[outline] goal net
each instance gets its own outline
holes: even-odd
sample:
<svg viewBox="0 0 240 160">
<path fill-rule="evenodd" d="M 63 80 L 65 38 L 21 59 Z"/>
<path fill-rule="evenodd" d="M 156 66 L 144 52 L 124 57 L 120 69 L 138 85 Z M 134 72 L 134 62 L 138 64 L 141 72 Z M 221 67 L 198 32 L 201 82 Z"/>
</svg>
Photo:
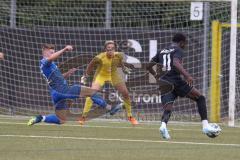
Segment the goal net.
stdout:
<svg viewBox="0 0 240 160">
<path fill-rule="evenodd" d="M 81 0 L 77 1 L 73 0 L 42 1 L 32 0 L 2 0 L 0 7 L 0 51 L 5 53 L 5 60 L 0 62 L 0 114 L 9 115 L 26 115 L 45 114 L 54 112 L 49 93 L 47 84 L 40 73 L 39 66 L 39 61 L 41 58 L 41 46 L 45 43 L 51 43 L 56 45 L 57 50 L 62 48 L 68 44 L 74 45 L 74 51 L 70 53 L 65 54 L 57 60 L 57 64 L 62 64 L 62 70 L 66 70 L 76 65 L 80 68 L 73 76 L 67 79 L 70 84 L 79 83 L 82 74 L 91 59 L 103 50 L 103 45 L 106 40 L 114 40 L 119 44 L 118 50 L 125 53 L 128 56 L 127 61 L 130 63 L 137 63 L 142 64 L 146 63 L 161 49 L 169 45 L 172 37 L 176 32 L 181 32 L 187 35 L 188 43 L 184 57 L 184 66 L 191 74 L 194 78 L 194 85 L 206 98 L 209 105 L 211 97 L 209 93 L 211 87 L 212 58 L 212 21 L 217 20 L 223 23 L 230 23 L 231 17 L 231 5 L 230 1 L 205 1 L 201 4 L 191 4 L 191 1 L 163 1 L 165 0 L 148 1 L 94 0 Z M 149 75 L 141 76 L 142 73 L 135 73 L 140 75 L 126 81 L 127 86 L 132 99 L 133 113 L 139 120 L 148 121 L 156 121 L 160 120 L 163 109 L 161 105 L 160 93 Z M 220 120 L 222 121 L 228 117 L 228 99 L 230 38 L 230 27 L 223 31 L 222 42 L 222 70 L 219 78 L 221 82 L 220 109 Z M 174 104 L 174 111 L 171 120 L 184 121 L 197 121 L 200 119 L 195 103 L 188 99 L 184 98 L 177 100 Z M 74 113 L 80 113 L 83 108 L 85 99 L 83 98 L 75 101 L 70 110 Z M 112 86 L 107 84 L 104 88 L 109 94 L 103 96 L 110 101 L 109 96 L 118 96 Z M 239 101 L 236 101 L 236 119 L 240 118 L 240 108 Z M 239 100 L 240 79 L 237 77 L 237 100 Z M 124 111 L 117 114 L 114 118 L 125 118 L 125 113 Z M 211 114 L 211 106 L 208 105 L 209 114 Z M 240 67 L 238 62 L 237 75 Z M 107 115 L 103 118 L 112 118 Z M 126 44 L 131 44 L 127 48 Z M 120 99 L 116 97 L 116 102 Z"/>
</svg>

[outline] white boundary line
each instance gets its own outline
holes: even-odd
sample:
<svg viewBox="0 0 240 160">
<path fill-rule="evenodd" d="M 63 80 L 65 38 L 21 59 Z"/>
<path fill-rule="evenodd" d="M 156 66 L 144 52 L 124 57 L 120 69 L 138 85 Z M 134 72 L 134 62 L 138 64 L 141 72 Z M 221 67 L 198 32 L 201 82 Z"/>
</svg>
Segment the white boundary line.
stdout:
<svg viewBox="0 0 240 160">
<path fill-rule="evenodd" d="M 106 119 L 98 118 L 96 119 L 92 119 L 88 121 L 91 122 L 95 122 L 99 123 L 103 122 L 112 123 L 126 123 L 127 121 L 128 120 L 116 119 Z M 1 123 L 1 119 L 6 120 L 30 120 L 28 119 L 32 116 L 24 116 L 16 115 L 18 116 L 1 115 L 0 113 L 0 121 Z M 169 124 L 177 125 L 188 126 L 197 126 L 201 125 L 201 122 L 190 122 L 174 121 L 170 121 Z M 160 125 L 160 121 L 139 121 L 141 125 L 142 124 L 153 126 L 158 126 Z M 229 126 L 225 123 L 217 123 L 220 124 L 222 126 Z M 235 125 L 235 126 L 231 128 L 240 128 L 240 125 Z M 75 122 L 73 121 L 67 121 L 70 122 Z"/>
<path fill-rule="evenodd" d="M 212 143 L 206 143 L 190 142 L 186 142 L 168 141 L 161 141 L 147 140 L 143 140 L 125 139 L 114 139 L 102 138 L 98 138 L 76 137 L 72 137 L 54 136 L 45 136 L 27 135 L 0 135 L 0 137 L 9 137 L 26 138 L 35 138 L 52 139 L 62 139 L 79 140 L 86 140 L 103 141 L 111 141 L 128 142 L 134 142 L 151 143 L 160 143 L 177 144 L 195 145 L 218 146 L 225 146 L 230 147 L 228 146 L 235 147 L 240 147 L 240 144 L 230 144 Z"/>
<path fill-rule="evenodd" d="M 99 125 L 84 125 L 82 126 L 78 124 L 62 124 L 61 127 L 71 127 L 88 128 L 102 128 L 119 129 L 132 129 L 149 130 L 158 130 L 159 128 L 159 126 L 154 125 L 144 124 L 142 125 L 147 125 L 151 127 L 132 126 L 115 126 Z M 201 128 L 199 125 L 200 128 L 198 129 L 189 129 L 183 128 L 185 129 L 177 128 L 171 128 L 167 130 L 170 131 L 170 132 L 175 130 L 176 131 L 188 131 L 201 132 Z M 0 120 L 0 124 L 17 125 L 27 125 L 27 123 L 19 122 L 1 122 Z M 59 125 L 43 123 L 40 123 L 36 125 L 39 126 L 59 126 Z M 229 131 L 225 131 L 223 132 L 227 132 Z M 177 124 L 172 124 L 175 125 Z M 185 126 L 187 125 L 182 125 Z M 193 126 L 195 126 L 194 124 Z M 31 125 L 30 127 L 32 127 Z"/>
<path fill-rule="evenodd" d="M 129 125 L 130 126 L 118 126 L 120 125 L 115 126 L 99 125 L 84 125 L 82 126 L 78 124 L 62 124 L 61 127 L 71 127 L 88 128 L 101 128 L 118 129 L 132 129 L 149 130 L 158 130 L 159 128 L 160 127 L 156 125 L 144 124 L 144 123 L 141 125 L 145 125 L 150 127 L 133 126 Z M 191 129 L 183 128 L 185 129 L 177 128 L 172 128 L 168 129 L 169 132 L 174 131 L 186 131 L 197 132 L 201 132 L 201 128 L 199 125 L 199 129 Z M 23 125 L 27 126 L 27 123 L 19 122 L 1 122 L 0 120 L 0 124 L 17 125 Z M 43 123 L 40 123 L 36 125 L 39 126 L 59 126 L 59 125 Z M 231 132 L 225 130 L 222 132 Z M 193 126 L 198 126 L 196 125 L 190 125 Z M 174 124 L 172 125 L 176 125 L 178 124 Z M 185 126 L 187 125 L 183 125 L 181 126 Z M 116 123 L 118 123 L 117 121 Z M 179 125 L 181 125 L 180 123 Z M 32 127 L 31 125 L 30 127 Z M 238 128 L 237 126 L 236 128 Z"/>
<path fill-rule="evenodd" d="M 128 126 L 124 127 L 120 126 L 114 126 L 98 125 L 100 126 L 94 125 L 83 125 L 83 126 L 76 124 L 78 125 L 72 124 L 64 124 L 60 126 L 65 127 L 63 126 L 68 127 L 72 127 L 89 128 L 104 128 L 121 129 L 130 129 L 130 128 L 146 130 L 158 130 L 158 127 L 154 128 L 152 127 L 148 127 L 132 126 Z M 26 123 L 16 122 L 1 122 L 0 120 L 0 124 L 18 125 L 27 125 Z M 170 129 L 169 131 L 173 130 L 177 130 L 194 131 L 202 131 L 199 129 L 200 130 L 188 129 L 181 129 L 177 128 L 175 129 Z M 53 124 L 39 123 L 41 124 L 37 124 L 37 125 L 42 126 L 58 126 Z"/>
<path fill-rule="evenodd" d="M 100 122 L 117 123 L 123 123 L 127 122 L 127 120 L 117 119 L 109 119 L 99 118 L 95 118 L 97 119 L 92 119 L 88 121 L 91 122 Z M 0 115 L 0 119 L 9 120 L 27 120 L 32 117 L 30 116 L 14 116 L 4 115 Z M 200 122 L 189 122 L 173 121 L 168 122 L 171 124 L 188 125 L 199 125 L 202 123 Z M 142 120 L 138 121 L 142 124 L 153 125 L 160 125 L 160 121 L 140 121 Z M 70 121 L 68 122 L 72 122 L 74 121 Z"/>
</svg>

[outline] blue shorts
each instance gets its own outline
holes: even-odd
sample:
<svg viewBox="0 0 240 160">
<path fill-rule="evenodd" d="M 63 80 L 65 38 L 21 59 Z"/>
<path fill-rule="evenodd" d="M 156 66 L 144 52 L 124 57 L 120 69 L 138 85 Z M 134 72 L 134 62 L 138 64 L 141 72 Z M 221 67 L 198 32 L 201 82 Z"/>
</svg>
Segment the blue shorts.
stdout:
<svg viewBox="0 0 240 160">
<path fill-rule="evenodd" d="M 80 85 L 74 85 L 67 88 L 67 89 L 61 92 L 57 91 L 53 89 L 50 90 L 51 95 L 52 99 L 54 105 L 56 110 L 67 109 L 68 109 L 67 100 L 68 99 L 76 99 L 80 97 L 81 87 Z"/>
<path fill-rule="evenodd" d="M 161 95 L 161 101 L 163 105 L 170 104 L 168 103 L 173 103 L 178 96 L 180 97 L 184 97 L 188 95 L 187 94 L 191 91 L 193 87 L 188 85 L 187 82 L 181 79 L 177 79 L 174 81 L 167 81 L 173 85 L 173 90 L 165 94 Z"/>
</svg>

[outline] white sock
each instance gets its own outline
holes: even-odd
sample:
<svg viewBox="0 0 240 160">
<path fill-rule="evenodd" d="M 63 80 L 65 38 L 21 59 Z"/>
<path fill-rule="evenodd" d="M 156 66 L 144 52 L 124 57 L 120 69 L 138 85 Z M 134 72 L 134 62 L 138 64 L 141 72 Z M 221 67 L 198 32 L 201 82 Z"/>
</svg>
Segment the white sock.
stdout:
<svg viewBox="0 0 240 160">
<path fill-rule="evenodd" d="M 167 128 L 166 127 L 166 123 L 165 122 L 161 122 L 161 127 Z"/>
<path fill-rule="evenodd" d="M 207 128 L 208 126 L 208 120 L 202 120 L 202 126 L 203 128 Z"/>
<path fill-rule="evenodd" d="M 107 110 L 111 110 L 112 108 L 112 106 L 108 104 L 107 104 L 106 108 Z"/>
<path fill-rule="evenodd" d="M 46 116 L 42 116 L 42 120 L 40 121 L 44 122 L 46 118 Z"/>
</svg>

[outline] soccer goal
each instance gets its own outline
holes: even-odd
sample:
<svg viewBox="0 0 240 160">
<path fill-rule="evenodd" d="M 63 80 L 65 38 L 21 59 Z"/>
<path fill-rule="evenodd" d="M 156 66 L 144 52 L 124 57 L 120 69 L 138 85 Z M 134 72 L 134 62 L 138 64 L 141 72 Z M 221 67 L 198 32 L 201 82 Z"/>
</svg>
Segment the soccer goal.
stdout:
<svg viewBox="0 0 240 160">
<path fill-rule="evenodd" d="M 194 76 L 194 85 L 206 96 L 210 120 L 216 122 L 229 122 L 229 125 L 233 126 L 240 121 L 240 82 L 239 73 L 240 63 L 239 42 L 240 33 L 237 29 L 238 12 L 240 7 L 236 0 L 81 0 L 77 1 L 73 0 L 40 1 L 34 0 L 2 0 L 0 7 L 0 52 L 5 52 L 5 60 L 0 61 L 0 114 L 7 115 L 34 115 L 40 113 L 50 113 L 54 112 L 46 83 L 40 74 L 39 63 L 41 56 L 41 44 L 46 43 L 55 44 L 59 50 L 67 44 L 74 45 L 74 51 L 64 55 L 57 61 L 63 72 L 71 67 L 78 67 L 78 72 L 68 79 L 69 83 L 78 83 L 82 74 L 90 60 L 101 51 L 106 40 L 115 40 L 118 44 L 118 51 L 123 52 L 127 55 L 126 61 L 140 66 L 146 63 L 162 48 L 170 44 L 172 36 L 177 32 L 181 32 L 187 35 L 188 43 L 184 60 L 184 67 Z M 133 78 L 126 76 L 126 83 L 132 99 L 133 113 L 140 121 L 159 121 L 163 110 L 161 104 L 160 93 L 157 85 L 151 76 L 138 69 Z M 196 106 L 190 99 L 177 99 L 171 120 L 192 122 L 200 120 Z M 104 87 L 106 93 L 105 97 L 111 103 L 117 103 L 122 100 L 110 84 Z M 75 100 L 70 110 L 74 113 L 81 113 L 85 99 Z M 125 112 L 123 111 L 113 117 L 121 120 L 125 118 Z M 108 114 L 102 118 L 111 118 Z"/>
</svg>

